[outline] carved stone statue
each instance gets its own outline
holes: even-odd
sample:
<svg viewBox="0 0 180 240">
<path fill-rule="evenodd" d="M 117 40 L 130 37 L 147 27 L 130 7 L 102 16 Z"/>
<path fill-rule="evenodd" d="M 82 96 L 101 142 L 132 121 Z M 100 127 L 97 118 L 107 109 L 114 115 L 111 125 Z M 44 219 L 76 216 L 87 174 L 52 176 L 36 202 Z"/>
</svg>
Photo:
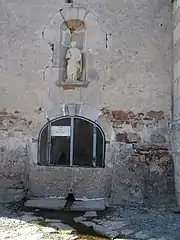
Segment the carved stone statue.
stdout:
<svg viewBox="0 0 180 240">
<path fill-rule="evenodd" d="M 67 68 L 67 76 L 68 80 L 76 81 L 80 79 L 82 72 L 82 56 L 81 52 L 76 46 L 76 42 L 72 41 L 71 44 L 71 48 L 69 48 L 66 54 L 66 60 L 68 61 Z"/>
</svg>

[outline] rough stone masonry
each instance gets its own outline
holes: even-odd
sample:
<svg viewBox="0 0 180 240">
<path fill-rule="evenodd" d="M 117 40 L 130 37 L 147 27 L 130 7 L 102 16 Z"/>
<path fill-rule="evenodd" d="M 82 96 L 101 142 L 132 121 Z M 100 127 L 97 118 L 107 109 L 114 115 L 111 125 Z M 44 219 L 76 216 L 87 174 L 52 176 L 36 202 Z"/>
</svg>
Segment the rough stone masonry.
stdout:
<svg viewBox="0 0 180 240">
<path fill-rule="evenodd" d="M 27 0 L 14 2 L 0 0 L 0 26 L 1 30 L 0 63 L 1 70 L 0 77 L 1 81 L 0 92 L 0 144 L 1 148 L 0 159 L 1 166 L 0 173 L 1 180 L 0 184 L 2 201 L 6 200 L 5 192 L 13 192 L 16 200 L 18 190 L 30 197 L 66 197 L 70 188 L 74 194 L 76 198 L 106 198 L 110 204 L 135 203 L 153 204 L 157 202 L 164 203 L 170 203 L 174 200 L 175 186 L 179 202 L 179 174 L 178 153 L 179 129 L 178 125 L 179 115 L 179 64 L 178 60 L 179 20 L 179 1 L 172 3 L 168 0 L 126 0 L 109 2 L 108 0 L 74 1 L 73 8 L 80 8 L 79 15 L 87 8 L 84 27 L 81 31 L 83 37 L 82 51 L 85 66 L 82 83 L 72 84 L 63 83 L 64 75 L 64 59 L 66 44 L 66 35 L 60 39 L 60 33 L 65 34 L 63 20 L 59 10 L 72 7 L 63 1 Z M 106 139 L 105 158 L 105 168 L 97 168 L 50 166 L 37 166 L 38 144 L 38 137 L 41 129 L 47 122 L 47 113 L 50 109 L 49 118 L 64 117 L 63 106 L 67 104 L 68 108 L 72 104 L 80 106 L 79 115 L 99 124 L 103 131 Z M 70 9 L 65 16 L 66 20 L 72 20 L 74 10 Z M 172 31 L 174 31 L 174 36 L 172 41 Z"/>
</svg>

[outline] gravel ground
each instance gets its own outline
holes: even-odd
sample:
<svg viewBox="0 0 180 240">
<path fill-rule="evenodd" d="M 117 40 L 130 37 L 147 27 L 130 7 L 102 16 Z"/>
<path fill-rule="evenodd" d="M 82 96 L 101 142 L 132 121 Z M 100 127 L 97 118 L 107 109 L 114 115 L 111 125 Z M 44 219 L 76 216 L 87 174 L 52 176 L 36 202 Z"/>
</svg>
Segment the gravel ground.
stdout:
<svg viewBox="0 0 180 240">
<path fill-rule="evenodd" d="M 106 222 L 107 220 L 114 221 L 120 221 L 127 225 L 121 228 L 121 233 L 126 232 L 134 232 L 131 234 L 127 234 L 130 238 L 135 239 L 150 239 L 175 240 L 180 240 L 180 214 L 173 213 L 171 209 L 168 209 L 164 207 L 151 209 L 143 208 L 131 208 L 133 207 L 125 208 L 118 207 L 110 209 L 106 212 L 104 218 Z"/>
<path fill-rule="evenodd" d="M 9 206 L 4 205 L 0 205 L 0 240 L 56 240 L 60 239 L 67 240 L 74 240 L 78 238 L 76 231 L 69 226 L 64 224 L 59 220 L 53 221 L 40 217 L 34 216 L 34 212 L 19 212 L 20 208 L 16 208 L 16 204 L 15 207 L 16 211 L 12 210 L 13 205 L 9 210 Z"/>
</svg>

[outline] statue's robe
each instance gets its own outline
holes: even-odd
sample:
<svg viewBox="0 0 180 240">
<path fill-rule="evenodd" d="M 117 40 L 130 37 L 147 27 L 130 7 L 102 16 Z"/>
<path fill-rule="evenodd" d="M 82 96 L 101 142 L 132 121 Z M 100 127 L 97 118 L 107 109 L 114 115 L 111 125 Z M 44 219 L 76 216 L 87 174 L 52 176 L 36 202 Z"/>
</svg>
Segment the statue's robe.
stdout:
<svg viewBox="0 0 180 240">
<path fill-rule="evenodd" d="M 66 58 L 68 60 L 67 69 L 67 76 L 68 80 L 72 80 L 76 81 L 81 77 L 82 71 L 82 55 L 79 49 L 77 48 L 71 48 L 67 51 Z"/>
</svg>

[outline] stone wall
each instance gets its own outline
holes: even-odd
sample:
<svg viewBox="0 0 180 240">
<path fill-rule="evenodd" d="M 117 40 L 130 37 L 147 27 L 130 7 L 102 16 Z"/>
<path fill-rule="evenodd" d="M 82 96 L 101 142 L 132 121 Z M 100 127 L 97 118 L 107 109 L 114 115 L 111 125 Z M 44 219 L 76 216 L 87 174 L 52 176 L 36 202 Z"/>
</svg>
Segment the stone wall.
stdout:
<svg viewBox="0 0 180 240">
<path fill-rule="evenodd" d="M 29 132 L 31 128 L 32 120 L 29 120 L 24 117 L 23 114 L 16 110 L 12 113 L 8 112 L 5 108 L 0 113 L 0 161 L 1 165 L 0 172 L 0 202 L 6 202 L 19 200 L 24 196 L 27 189 L 26 180 L 27 175 L 25 167 L 27 163 L 28 156 L 27 147 Z"/>
<path fill-rule="evenodd" d="M 63 103 L 82 103 L 98 109 L 105 107 L 112 110 L 132 111 L 134 114 L 152 111 L 162 111 L 167 115 L 171 116 L 171 87 L 172 71 L 171 67 L 172 63 L 172 6 L 168 0 L 162 0 L 158 1 L 152 0 L 124 1 L 114 0 L 112 5 L 108 0 L 88 1 L 77 0 L 75 3 L 79 3 L 83 7 L 87 7 L 97 19 L 99 26 L 107 35 L 107 46 L 100 43 L 98 50 L 96 44 L 94 49 L 91 42 L 89 43 L 91 47 L 87 47 L 90 82 L 87 88 L 78 88 L 74 90 L 64 90 L 56 86 L 57 78 L 52 74 L 48 76 L 48 66 L 52 59 L 52 51 L 48 44 L 42 39 L 42 34 L 57 13 L 64 5 L 64 1 L 43 1 L 45 0 L 31 1 L 31 5 L 28 0 L 22 1 L 19 0 L 15 2 L 1 2 L 1 12 L 0 17 L 3 28 L 2 35 L 2 41 L 0 55 L 1 77 L 0 96 L 1 94 L 0 109 L 6 108 L 12 113 L 16 108 L 31 118 L 38 119 L 38 115 L 39 111 L 46 111 L 51 108 L 56 104 Z M 94 36 L 90 36 L 92 40 Z"/>
<path fill-rule="evenodd" d="M 132 112 L 125 112 L 121 110 L 111 111 L 107 109 L 102 109 L 103 113 L 111 122 L 115 132 L 116 138 L 116 143 L 114 149 L 115 162 L 114 163 L 114 169 L 112 181 L 112 193 L 111 200 L 113 204 L 132 202 L 132 203 L 136 202 L 151 206 L 158 203 L 169 204 L 174 202 L 174 178 L 173 174 L 174 170 L 170 149 L 169 129 L 168 125 L 169 119 L 162 111 L 151 111 L 144 113 L 135 114 Z"/>
<path fill-rule="evenodd" d="M 180 74 L 179 69 L 180 71 L 180 60 L 179 56 L 180 50 L 179 51 L 180 35 L 179 31 L 180 27 L 179 16 L 180 6 L 180 2 L 176 0 L 173 5 L 173 12 L 174 16 L 173 27 L 174 31 L 173 32 L 173 48 L 174 46 L 173 55 L 174 59 L 173 60 L 173 66 L 174 64 L 173 73 L 173 81 L 172 96 L 173 104 L 172 102 L 173 108 L 173 112 L 172 133 L 172 150 L 175 169 L 175 174 L 176 192 L 178 203 L 179 206 L 180 204 L 180 177 L 179 172 L 180 160 L 179 155 L 180 147 L 180 143 L 179 132 L 180 126 L 179 122 L 180 118 L 180 94 L 179 89 Z"/>
<path fill-rule="evenodd" d="M 29 2 L 28 0 L 18 1 L 0 1 L 0 20 L 2 27 L 2 41 L 0 55 L 1 79 L 0 94 L 1 98 L 0 109 L 7 109 L 3 115 L 2 128 L 0 134 L 2 136 L 5 159 L 9 159 L 8 164 L 2 159 L 3 165 L 2 172 L 8 179 L 12 172 L 18 172 L 16 185 L 25 186 L 23 161 L 26 161 L 25 173 L 29 168 L 26 147 L 27 142 L 38 135 L 43 114 L 49 109 L 60 104 L 75 103 L 86 105 L 101 111 L 110 122 L 116 137 L 111 140 L 111 152 L 114 151 L 114 174 L 110 177 L 113 191 L 111 198 L 113 203 L 122 202 L 132 198 L 139 202 L 148 196 L 149 202 L 158 192 L 162 193 L 160 197 L 165 195 L 166 190 L 173 187 L 172 162 L 168 152 L 169 144 L 169 123 L 171 119 L 172 43 L 172 9 L 169 0 L 132 0 L 124 1 L 114 0 L 113 4 L 107 0 L 90 1 L 78 0 L 74 2 L 90 9 L 90 17 L 88 18 L 90 25 L 97 24 L 97 28 L 103 31 L 105 38 L 101 43 L 94 42 L 94 36 L 90 36 L 87 47 L 89 87 L 84 87 L 66 90 L 56 86 L 58 75 L 49 72 L 52 56 L 52 51 L 48 43 L 44 40 L 43 36 L 52 21 L 56 16 L 60 8 L 64 7 L 64 1 L 54 1 L 38 0 Z M 40 170 L 34 167 L 34 176 L 38 176 L 39 172 L 48 175 L 50 182 L 51 176 L 44 167 Z M 32 188 L 43 191 L 48 187 L 42 181 L 43 189 L 37 189 L 38 182 Z M 32 162 L 36 161 L 36 151 L 29 156 Z M 144 150 L 131 145 L 136 143 L 144 146 Z M 12 181 L 5 187 L 12 187 Z M 57 169 L 53 169 L 54 172 L 58 175 Z M 110 189 L 106 195 L 110 196 Z M 67 173 L 65 180 L 69 178 Z M 118 188 L 120 182 L 122 187 Z M 145 146 L 149 146 L 147 150 Z"/>
<path fill-rule="evenodd" d="M 112 185 L 112 193 L 111 198 L 112 204 L 132 204 L 136 203 L 143 204 L 148 207 L 154 206 L 158 204 L 170 204 L 174 203 L 174 187 L 173 166 L 172 159 L 166 146 L 160 145 L 140 144 L 136 144 L 116 143 L 116 160 L 114 166 L 113 178 Z"/>
</svg>

